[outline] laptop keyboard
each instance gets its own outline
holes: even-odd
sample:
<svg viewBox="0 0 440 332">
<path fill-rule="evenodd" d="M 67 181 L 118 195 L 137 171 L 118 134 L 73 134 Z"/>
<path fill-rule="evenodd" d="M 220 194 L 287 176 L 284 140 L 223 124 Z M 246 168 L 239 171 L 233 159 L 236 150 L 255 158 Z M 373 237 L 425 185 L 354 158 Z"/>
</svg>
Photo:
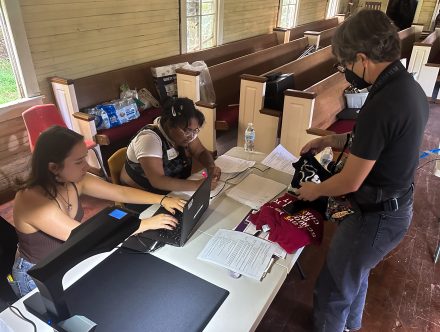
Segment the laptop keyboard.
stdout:
<svg viewBox="0 0 440 332">
<path fill-rule="evenodd" d="M 171 239 L 177 242 L 180 242 L 181 236 L 181 232 L 182 224 L 183 220 L 182 219 L 183 213 L 179 211 L 176 210 L 176 212 L 173 216 L 178 220 L 178 224 L 176 226 L 173 230 L 163 229 L 159 229 L 158 232 L 159 236 L 163 238 L 170 239 Z"/>
</svg>

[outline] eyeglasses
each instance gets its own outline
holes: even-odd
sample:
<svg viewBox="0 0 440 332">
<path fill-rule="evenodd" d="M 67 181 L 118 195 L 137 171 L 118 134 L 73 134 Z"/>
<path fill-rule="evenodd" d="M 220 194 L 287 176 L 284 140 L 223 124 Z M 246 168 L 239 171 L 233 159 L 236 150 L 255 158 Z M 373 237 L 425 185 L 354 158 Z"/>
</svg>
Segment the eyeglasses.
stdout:
<svg viewBox="0 0 440 332">
<path fill-rule="evenodd" d="M 194 137 L 200 132 L 200 128 L 190 129 L 192 128 L 186 128 L 181 130 L 183 131 L 185 136 L 190 137 Z"/>
<path fill-rule="evenodd" d="M 345 66 L 340 63 L 337 63 L 333 65 L 334 68 L 338 70 L 338 72 L 343 73 L 345 73 L 346 69 L 346 66 Z"/>
</svg>

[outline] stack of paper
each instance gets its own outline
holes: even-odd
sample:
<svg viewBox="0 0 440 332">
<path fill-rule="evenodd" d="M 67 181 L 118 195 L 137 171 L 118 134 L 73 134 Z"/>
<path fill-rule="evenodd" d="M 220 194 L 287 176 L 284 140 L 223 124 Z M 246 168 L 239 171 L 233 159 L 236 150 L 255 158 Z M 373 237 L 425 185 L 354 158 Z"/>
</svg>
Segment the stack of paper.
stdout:
<svg viewBox="0 0 440 332">
<path fill-rule="evenodd" d="M 241 203 L 249 206 L 254 209 L 258 209 L 264 204 L 269 201 L 281 192 L 286 189 L 286 185 L 280 183 L 254 174 L 249 174 L 243 181 L 234 187 L 228 192 L 227 191 L 227 196 L 231 197 Z"/>
<path fill-rule="evenodd" d="M 293 155 L 288 151 L 280 144 L 262 161 L 262 164 L 277 170 L 293 175 L 294 173 L 294 169 L 292 163 L 298 161 L 298 158 Z"/>
<path fill-rule="evenodd" d="M 277 247 L 275 243 L 244 233 L 231 230 L 220 229 L 209 241 L 198 257 L 198 259 L 214 263 L 233 271 L 257 280 L 261 280 L 274 260 L 272 256 L 276 253 Z"/>
</svg>

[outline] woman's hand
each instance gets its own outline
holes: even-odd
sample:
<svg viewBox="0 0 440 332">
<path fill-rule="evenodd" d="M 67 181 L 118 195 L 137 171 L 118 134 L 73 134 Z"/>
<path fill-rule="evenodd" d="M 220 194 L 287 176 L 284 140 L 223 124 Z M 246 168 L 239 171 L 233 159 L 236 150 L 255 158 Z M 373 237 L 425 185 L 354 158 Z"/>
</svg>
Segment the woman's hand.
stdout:
<svg viewBox="0 0 440 332">
<path fill-rule="evenodd" d="M 147 230 L 162 229 L 166 229 L 171 230 L 175 228 L 178 222 L 173 216 L 166 214 L 159 214 L 150 218 L 141 220 L 141 222 L 139 228 L 136 232 L 136 233 L 140 233 L 145 231 Z"/>
<path fill-rule="evenodd" d="M 221 176 L 221 169 L 218 167 L 214 165 L 215 166 L 209 167 L 209 174 L 212 174 L 211 183 L 211 190 L 213 190 L 217 187 L 219 180 Z"/>
<path fill-rule="evenodd" d="M 221 173 L 221 169 L 218 167 L 214 165 L 215 166 L 209 167 L 209 173 L 212 174 L 212 179 L 216 181 L 218 181 L 220 179 Z"/>
<path fill-rule="evenodd" d="M 175 209 L 179 210 L 179 211 L 183 212 L 183 209 L 186 203 L 186 201 L 181 199 L 167 196 L 165 196 L 162 200 L 161 205 L 168 211 L 173 214 L 175 213 Z"/>
</svg>

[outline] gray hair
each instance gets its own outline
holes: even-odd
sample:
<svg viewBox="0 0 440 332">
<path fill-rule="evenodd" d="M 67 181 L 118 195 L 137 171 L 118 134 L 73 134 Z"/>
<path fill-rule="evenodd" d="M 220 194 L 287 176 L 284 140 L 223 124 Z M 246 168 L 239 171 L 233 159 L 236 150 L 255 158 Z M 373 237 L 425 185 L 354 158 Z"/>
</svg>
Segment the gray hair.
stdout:
<svg viewBox="0 0 440 332">
<path fill-rule="evenodd" d="M 366 9 L 359 12 L 342 23 L 335 33 L 332 40 L 332 52 L 342 64 L 355 62 L 357 53 L 363 53 L 374 62 L 391 62 L 400 58 L 400 39 L 399 39 L 396 26 L 392 22 L 383 12 L 376 10 L 368 10 Z"/>
</svg>

